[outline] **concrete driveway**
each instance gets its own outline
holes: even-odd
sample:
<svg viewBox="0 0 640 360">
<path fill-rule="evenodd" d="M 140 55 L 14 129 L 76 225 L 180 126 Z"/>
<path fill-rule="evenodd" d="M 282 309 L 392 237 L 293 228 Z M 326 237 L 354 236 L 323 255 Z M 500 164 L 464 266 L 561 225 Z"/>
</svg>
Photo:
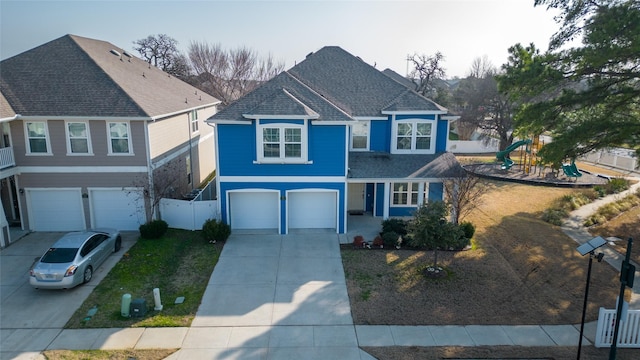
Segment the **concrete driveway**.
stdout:
<svg viewBox="0 0 640 360">
<path fill-rule="evenodd" d="M 120 259 L 122 255 L 135 243 L 139 236 L 138 232 L 122 232 L 122 249 L 117 253 L 113 253 L 94 273 L 93 279 L 87 284 L 81 285 L 69 290 L 36 290 L 28 284 L 29 270 L 35 259 L 41 256 L 63 233 L 34 232 L 29 234 L 6 248 L 0 251 L 0 339 L 1 359 L 14 358 L 10 354 L 11 350 L 42 349 L 41 343 L 47 344 L 52 341 L 73 314 L 80 306 L 97 285 Z"/>
</svg>

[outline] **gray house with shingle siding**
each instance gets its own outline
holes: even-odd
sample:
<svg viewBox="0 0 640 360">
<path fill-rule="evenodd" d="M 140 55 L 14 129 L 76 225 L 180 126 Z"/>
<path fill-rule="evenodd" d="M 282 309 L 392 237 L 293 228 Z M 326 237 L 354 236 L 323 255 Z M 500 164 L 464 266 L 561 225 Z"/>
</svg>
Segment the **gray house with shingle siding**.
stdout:
<svg viewBox="0 0 640 360">
<path fill-rule="evenodd" d="M 0 194 L 5 214 L 12 224 L 34 231 L 66 231 L 100 227 L 113 227 L 123 230 L 134 230 L 153 216 L 150 201 L 159 192 L 173 191 L 164 195 L 178 197 L 191 191 L 215 169 L 214 140 L 212 128 L 203 122 L 215 113 L 219 100 L 166 73 L 110 43 L 73 35 L 67 35 L 0 62 L 0 121 L 3 134 L 0 151 Z"/>
</svg>

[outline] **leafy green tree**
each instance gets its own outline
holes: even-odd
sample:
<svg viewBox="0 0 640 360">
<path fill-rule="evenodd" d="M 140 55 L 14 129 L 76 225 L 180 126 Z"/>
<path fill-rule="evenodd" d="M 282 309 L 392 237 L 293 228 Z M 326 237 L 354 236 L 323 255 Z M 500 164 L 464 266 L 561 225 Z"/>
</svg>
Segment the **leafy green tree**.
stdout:
<svg viewBox="0 0 640 360">
<path fill-rule="evenodd" d="M 410 224 L 410 233 L 411 235 L 409 245 L 424 249 L 430 249 L 434 251 L 434 266 L 437 266 L 437 261 L 438 249 L 446 249 L 459 241 L 463 234 L 459 227 L 455 224 L 449 222 L 445 219 L 449 211 L 448 207 L 443 201 L 437 201 L 433 202 L 428 202 L 419 207 L 415 212 L 413 220 Z"/>
<path fill-rule="evenodd" d="M 549 8 L 559 10 L 561 14 L 557 18 L 562 27 L 550 40 L 550 50 L 543 54 L 533 45 L 527 47 L 517 44 L 509 49 L 510 56 L 507 64 L 503 65 L 504 74 L 498 78 L 501 91 L 516 95 L 523 104 L 515 117 L 517 133 L 535 133 L 550 132 L 553 137 L 553 142 L 546 144 L 539 153 L 544 162 L 558 164 L 568 158 L 574 158 L 594 150 L 614 146 L 630 146 L 640 153 L 640 0 L 535 0 L 535 6 L 545 5 Z M 582 41 L 581 46 L 568 47 L 580 37 Z"/>
</svg>

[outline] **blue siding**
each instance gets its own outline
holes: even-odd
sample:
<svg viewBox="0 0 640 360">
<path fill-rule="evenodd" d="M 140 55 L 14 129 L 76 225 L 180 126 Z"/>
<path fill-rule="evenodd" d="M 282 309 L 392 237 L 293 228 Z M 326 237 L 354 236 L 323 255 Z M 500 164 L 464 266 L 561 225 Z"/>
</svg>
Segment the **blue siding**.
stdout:
<svg viewBox="0 0 640 360">
<path fill-rule="evenodd" d="M 386 120 L 372 120 L 370 123 L 370 151 L 386 152 L 390 152 L 390 144 L 391 122 Z"/>
<path fill-rule="evenodd" d="M 442 201 L 443 199 L 443 183 L 429 183 L 428 200 L 429 201 Z"/>
<path fill-rule="evenodd" d="M 257 159 L 256 142 L 256 127 L 254 122 L 252 125 L 239 125 L 221 124 L 217 125 L 219 157 L 220 164 L 219 175 L 226 176 L 344 176 L 346 171 L 345 156 L 347 151 L 346 144 L 347 129 L 345 125 L 338 125 L 308 126 L 308 158 L 313 164 L 254 164 Z"/>
<path fill-rule="evenodd" d="M 448 132 L 448 120 L 438 120 L 437 125 L 436 151 L 437 152 L 444 152 L 447 150 Z"/>
<path fill-rule="evenodd" d="M 389 212 L 389 216 L 413 216 L 414 213 L 416 209 L 416 207 L 390 207 Z"/>
<path fill-rule="evenodd" d="M 286 210 L 286 191 L 290 190 L 309 189 L 319 189 L 338 190 L 338 202 L 339 233 L 344 233 L 345 223 L 345 193 L 346 183 L 324 183 L 320 182 L 300 183 L 272 183 L 266 182 L 262 183 L 248 182 L 224 182 L 220 184 L 220 198 L 217 200 L 220 202 L 222 219 L 222 222 L 229 223 L 228 215 L 226 211 L 227 207 L 227 191 L 231 190 L 246 189 L 258 189 L 279 190 L 281 199 L 281 212 L 280 216 L 281 222 L 280 227 L 284 232 L 286 229 L 286 221 L 287 217 Z"/>
</svg>

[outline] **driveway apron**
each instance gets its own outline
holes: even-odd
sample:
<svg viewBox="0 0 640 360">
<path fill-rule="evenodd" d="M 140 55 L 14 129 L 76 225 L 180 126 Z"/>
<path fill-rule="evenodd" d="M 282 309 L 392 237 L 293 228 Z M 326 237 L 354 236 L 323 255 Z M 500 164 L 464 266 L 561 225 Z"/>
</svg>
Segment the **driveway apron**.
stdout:
<svg viewBox="0 0 640 360">
<path fill-rule="evenodd" d="M 233 234 L 227 241 L 212 275 L 198 311 L 177 358 L 184 359 L 197 357 L 235 359 L 270 359 L 313 358 L 372 359 L 359 350 L 352 319 L 342 263 L 340 255 L 338 235 L 333 232 L 306 232 L 286 235 L 267 234 L 263 235 Z"/>
</svg>

